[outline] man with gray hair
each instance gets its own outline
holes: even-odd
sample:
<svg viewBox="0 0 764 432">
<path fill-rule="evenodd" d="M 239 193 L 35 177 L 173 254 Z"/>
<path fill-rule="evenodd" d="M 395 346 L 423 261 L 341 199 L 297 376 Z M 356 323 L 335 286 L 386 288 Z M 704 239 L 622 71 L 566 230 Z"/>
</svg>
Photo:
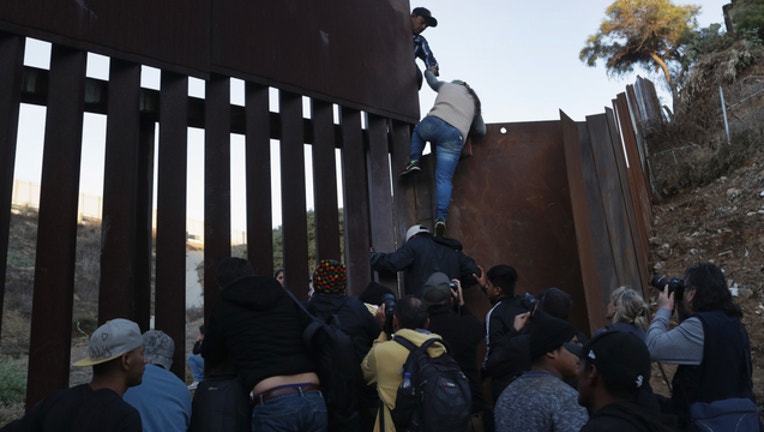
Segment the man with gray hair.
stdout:
<svg viewBox="0 0 764 432">
<path fill-rule="evenodd" d="M 125 393 L 124 400 L 137 409 L 141 415 L 141 421 L 144 432 L 187 431 L 191 416 L 191 395 L 184 383 L 170 371 L 175 348 L 174 340 L 164 332 L 157 330 L 149 330 L 142 335 L 147 363 L 142 384 L 132 388 Z"/>
<path fill-rule="evenodd" d="M 88 349 L 90 356 L 72 364 L 78 367 L 93 366 L 93 377 L 91 382 L 52 393 L 39 402 L 22 418 L 7 425 L 0 430 L 4 432 L 21 431 L 92 432 L 141 432 L 141 417 L 137 410 L 123 400 L 122 396 L 128 388 L 140 384 L 143 376 L 145 364 L 143 341 L 138 325 L 134 322 L 126 319 L 118 318 L 109 321 L 97 328 L 90 338 Z"/>
</svg>

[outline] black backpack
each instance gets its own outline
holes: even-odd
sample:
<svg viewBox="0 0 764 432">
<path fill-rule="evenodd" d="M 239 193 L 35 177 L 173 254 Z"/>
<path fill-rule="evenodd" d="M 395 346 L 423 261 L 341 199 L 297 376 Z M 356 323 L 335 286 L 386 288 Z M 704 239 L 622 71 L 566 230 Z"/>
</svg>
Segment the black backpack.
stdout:
<svg viewBox="0 0 764 432">
<path fill-rule="evenodd" d="M 445 341 L 439 338 L 428 339 L 419 347 L 402 337 L 396 335 L 394 340 L 408 349 L 410 353 L 403 367 L 403 373 L 410 373 L 411 388 L 407 389 L 399 386 L 396 398 L 396 407 L 390 412 L 397 431 L 425 431 L 429 432 L 462 431 L 467 430 L 471 412 L 471 394 L 468 380 L 461 370 L 458 364 L 448 353 L 449 349 Z M 426 349 L 435 342 L 441 342 L 446 348 L 446 353 L 431 359 Z"/>
<path fill-rule="evenodd" d="M 303 332 L 303 340 L 315 367 L 329 414 L 329 430 L 343 432 L 357 431 L 360 426 L 360 419 L 358 413 L 359 392 L 361 380 L 360 364 L 356 360 L 356 351 L 352 338 L 340 328 L 338 318 L 336 314 L 329 315 L 324 319 L 317 317 L 309 312 L 302 303 L 297 300 L 292 293 L 286 290 L 307 318 L 308 322 Z"/>
</svg>

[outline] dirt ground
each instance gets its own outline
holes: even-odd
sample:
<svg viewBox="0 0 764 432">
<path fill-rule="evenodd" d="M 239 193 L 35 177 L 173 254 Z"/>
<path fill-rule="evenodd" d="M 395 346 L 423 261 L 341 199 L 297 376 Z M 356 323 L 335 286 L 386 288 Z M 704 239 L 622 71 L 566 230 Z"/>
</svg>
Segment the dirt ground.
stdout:
<svg viewBox="0 0 764 432">
<path fill-rule="evenodd" d="M 725 272 L 728 283 L 744 313 L 743 319 L 750 336 L 752 348 L 754 390 L 761 406 L 764 396 L 764 327 L 762 297 L 764 290 L 764 183 L 764 157 L 758 155 L 736 170 L 712 183 L 654 205 L 653 233 L 650 239 L 651 261 L 654 271 L 672 277 L 682 277 L 686 267 L 697 262 L 713 262 Z M 652 380 L 657 392 L 666 392 L 657 368 Z M 657 294 L 653 289 L 649 296 L 654 305 Z M 669 379 L 674 373 L 667 368 Z"/>
</svg>

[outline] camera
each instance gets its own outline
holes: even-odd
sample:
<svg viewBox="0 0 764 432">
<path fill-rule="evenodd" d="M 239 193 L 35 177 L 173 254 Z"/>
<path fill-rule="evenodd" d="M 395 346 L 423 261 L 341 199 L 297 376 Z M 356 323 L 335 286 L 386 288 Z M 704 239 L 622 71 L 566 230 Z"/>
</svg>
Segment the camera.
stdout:
<svg viewBox="0 0 764 432">
<path fill-rule="evenodd" d="M 385 323 L 383 329 L 388 336 L 393 333 L 393 319 L 396 302 L 396 298 L 393 294 L 387 293 L 382 296 L 382 304 L 384 304 L 385 310 Z"/>
<path fill-rule="evenodd" d="M 454 291 L 458 291 L 458 288 L 456 282 L 451 281 L 449 284 L 450 288 Z"/>
<path fill-rule="evenodd" d="M 537 299 L 532 295 L 531 294 L 526 292 L 524 296 L 521 298 L 520 303 L 523 308 L 532 313 L 533 313 L 537 303 L 538 303 Z"/>
<path fill-rule="evenodd" d="M 669 278 L 664 275 L 657 274 L 653 276 L 653 277 L 650 283 L 654 287 L 660 291 L 663 291 L 664 287 L 668 284 L 669 293 L 675 293 L 675 297 L 681 297 L 685 288 L 685 283 L 683 279 L 677 277 Z"/>
</svg>

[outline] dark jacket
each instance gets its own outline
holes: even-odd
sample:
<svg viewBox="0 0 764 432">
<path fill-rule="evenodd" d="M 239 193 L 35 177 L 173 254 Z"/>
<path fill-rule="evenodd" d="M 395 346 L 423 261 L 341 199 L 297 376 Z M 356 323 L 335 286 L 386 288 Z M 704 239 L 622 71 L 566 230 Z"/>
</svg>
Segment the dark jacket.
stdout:
<svg viewBox="0 0 764 432">
<path fill-rule="evenodd" d="M 400 271 L 405 271 L 405 294 L 410 295 L 421 296 L 423 287 L 427 279 L 435 272 L 445 273 L 449 278 L 459 278 L 463 286 L 470 286 L 476 283 L 472 273 L 479 275 L 480 271 L 473 259 L 462 252 L 463 246 L 458 240 L 444 237 L 435 237 L 429 234 L 419 234 L 410 239 L 394 252 L 390 253 L 372 253 L 370 259 L 372 269 L 378 271 L 385 271 L 393 273 Z"/>
<path fill-rule="evenodd" d="M 339 327 L 352 338 L 358 355 L 358 363 L 360 369 L 360 363 L 369 351 L 374 340 L 378 337 L 381 330 L 375 318 L 361 301 L 352 296 L 316 293 L 308 303 L 307 310 L 315 315 L 324 318 L 336 314 L 339 321 Z"/>
<path fill-rule="evenodd" d="M 680 426 L 684 426 L 688 420 L 689 405 L 695 402 L 708 402 L 731 398 L 747 398 L 754 400 L 752 384 L 751 350 L 749 337 L 743 323 L 736 317 L 727 315 L 722 311 L 709 311 L 695 314 L 703 324 L 703 360 L 699 366 L 679 365 L 673 379 L 672 407 L 680 418 Z"/>
<path fill-rule="evenodd" d="M 457 313 L 449 304 L 441 306 L 432 306 L 429 313 L 430 319 L 428 330 L 441 336 L 449 346 L 451 355 L 459 365 L 462 371 L 468 378 L 472 395 L 472 409 L 473 413 L 485 410 L 485 404 L 482 394 L 482 389 L 478 371 L 477 347 L 485 336 L 483 326 L 466 305 L 459 308 Z"/>
<path fill-rule="evenodd" d="M 614 431 L 623 432 L 665 432 L 676 431 L 675 419 L 671 416 L 662 415 L 659 411 L 642 406 L 636 403 L 624 401 L 619 401 L 610 404 L 592 414 L 588 422 L 581 430 L 581 432 L 610 432 Z"/>
<path fill-rule="evenodd" d="M 237 373 L 241 377 L 246 388 L 251 389 L 256 384 L 266 378 L 282 375 L 292 375 L 315 371 L 306 351 L 302 336 L 304 325 L 299 314 L 297 305 L 276 280 L 272 278 L 252 275 L 241 278 L 226 287 L 221 294 L 221 298 L 207 324 L 202 352 L 205 362 L 205 370 L 213 370 L 230 358 Z"/>
</svg>

